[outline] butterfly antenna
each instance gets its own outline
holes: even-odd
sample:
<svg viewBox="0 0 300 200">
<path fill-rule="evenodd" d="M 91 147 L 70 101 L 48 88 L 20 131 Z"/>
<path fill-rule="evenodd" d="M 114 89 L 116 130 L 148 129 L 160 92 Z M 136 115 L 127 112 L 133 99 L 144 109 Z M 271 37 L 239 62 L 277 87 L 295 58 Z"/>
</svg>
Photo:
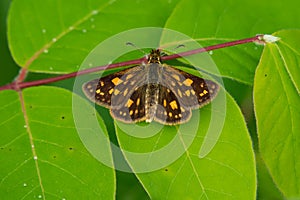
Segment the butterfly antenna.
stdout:
<svg viewBox="0 0 300 200">
<path fill-rule="evenodd" d="M 175 50 L 186 46 L 184 44 L 180 44 L 178 45 L 174 48 L 173 49 L 174 52 Z M 163 53 L 162 51 L 161 56 L 167 56 L 168 54 L 164 52 Z"/>
<path fill-rule="evenodd" d="M 182 47 L 186 47 L 185 46 L 184 44 L 180 44 L 174 48 L 174 50 Z"/>
<path fill-rule="evenodd" d="M 136 45 L 130 42 L 126 42 L 126 45 L 131 46 L 135 48 L 144 54 L 147 55 L 147 53 L 140 48 L 136 46 Z"/>
</svg>

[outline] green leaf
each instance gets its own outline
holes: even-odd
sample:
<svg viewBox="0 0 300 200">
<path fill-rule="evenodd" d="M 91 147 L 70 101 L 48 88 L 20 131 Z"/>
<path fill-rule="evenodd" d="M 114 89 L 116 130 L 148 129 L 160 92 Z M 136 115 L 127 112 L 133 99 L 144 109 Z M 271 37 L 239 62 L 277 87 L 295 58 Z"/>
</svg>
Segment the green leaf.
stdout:
<svg viewBox="0 0 300 200">
<path fill-rule="evenodd" d="M 158 1 L 154 3 L 150 1 L 137 2 L 133 1 L 107 1 L 57 0 L 45 0 L 41 1 L 31 0 L 13 0 L 8 19 L 8 31 L 9 41 L 13 57 L 19 65 L 26 68 L 31 71 L 53 73 L 62 73 L 76 71 L 84 59 L 97 44 L 111 36 L 125 30 L 146 26 L 163 26 L 176 1 L 169 2 L 165 1 Z M 158 6 L 164 12 L 157 12 Z M 99 63 L 103 65 L 108 63 Z M 155 17 L 152 16 L 155 12 Z"/>
<path fill-rule="evenodd" d="M 256 180 L 255 163 L 251 140 L 241 113 L 238 107 L 232 98 L 226 94 L 226 101 L 219 95 L 211 104 L 193 112 L 192 120 L 187 123 L 177 126 L 162 126 L 156 123 L 152 123 L 147 126 L 143 123 L 136 126 L 130 126 L 120 123 L 116 123 L 116 130 L 120 146 L 129 164 L 152 199 L 189 199 L 254 199 L 256 196 Z M 199 149 L 204 147 L 205 140 L 211 142 L 215 141 L 217 142 L 209 154 L 201 158 L 199 156 Z M 218 139 L 216 129 L 210 132 L 209 129 L 221 124 L 224 125 L 221 129 L 221 134 Z M 226 106 L 226 111 L 223 110 L 224 102 Z"/>
<path fill-rule="evenodd" d="M 139 27 L 164 27 L 174 29 L 191 37 L 204 46 L 253 36 L 258 33 L 270 33 L 285 28 L 300 28 L 300 16 L 298 12 L 298 0 L 274 1 L 265 1 L 255 0 L 242 2 L 233 0 L 215 1 L 194 0 L 168 1 L 159 0 L 147 1 L 113 1 L 49 0 L 40 1 L 30 0 L 13 0 L 7 21 L 9 45 L 13 57 L 18 64 L 32 72 L 53 73 L 64 73 L 76 71 L 84 59 L 96 45 L 119 32 Z M 67 118 L 58 120 L 56 106 L 61 104 L 56 100 L 71 94 L 65 91 L 63 96 L 61 90 L 47 87 L 23 90 L 29 118 L 29 127 L 25 123 L 18 94 L 11 91 L 0 92 L 1 115 L 0 130 L 0 159 L 1 163 L 0 172 L 1 181 L 0 188 L 1 197 L 9 197 L 13 199 L 39 197 L 41 192 L 27 128 L 31 128 L 36 151 L 41 168 L 42 181 L 46 192 L 63 191 L 63 195 L 54 197 L 47 193 L 46 198 L 64 198 L 73 197 L 78 198 L 82 195 L 94 195 L 90 198 L 97 197 L 92 190 L 82 186 L 75 186 L 78 182 L 58 179 L 59 183 L 52 184 L 55 178 L 48 176 L 59 174 L 42 166 L 41 158 L 54 152 L 62 158 L 69 171 L 81 178 L 88 179 L 87 183 L 97 184 L 94 191 L 105 189 L 110 190 L 109 194 L 103 191 L 104 199 L 114 199 L 115 176 L 113 171 L 96 162 L 83 147 L 71 126 L 64 127 L 64 120 L 74 118 L 78 127 L 79 119 L 83 121 L 80 138 L 89 152 L 99 160 L 104 155 L 109 162 L 111 158 L 111 153 L 102 153 L 100 143 L 104 145 L 104 149 L 109 150 L 107 142 L 101 143 L 98 133 L 107 133 L 104 125 L 98 117 L 100 131 L 94 128 L 88 129 L 91 122 L 89 117 L 92 112 L 90 107 L 82 106 L 87 111 L 81 118 L 76 115 L 72 116 L 69 109 Z M 215 189 L 221 190 L 222 183 L 213 183 L 218 177 L 211 172 L 219 167 L 208 167 L 205 159 L 218 153 L 222 143 L 218 143 L 208 156 L 198 160 L 199 148 L 214 146 L 208 141 L 221 141 L 215 139 L 207 140 L 210 136 L 205 134 L 207 127 L 199 131 L 200 138 L 194 140 L 193 147 L 177 161 L 168 167 L 166 172 L 161 170 L 138 175 L 145 188 L 152 197 L 163 198 L 166 193 L 163 188 L 170 189 L 169 196 L 176 195 L 176 191 L 168 186 L 168 181 L 174 180 L 172 184 L 176 190 L 180 184 L 191 190 L 192 197 L 200 188 L 193 189 L 197 184 L 189 186 L 188 182 L 195 183 L 194 177 L 187 180 L 181 177 L 193 172 L 192 165 L 186 161 L 179 169 L 182 160 L 190 155 L 193 163 L 201 163 L 196 169 L 207 192 L 206 178 L 209 184 L 216 184 Z M 252 44 L 242 45 L 213 51 L 211 56 L 219 68 L 220 74 L 212 70 L 210 63 L 205 63 L 196 66 L 208 72 L 252 85 L 255 70 L 263 47 Z M 277 44 L 286 59 L 288 79 L 299 95 L 299 68 L 295 67 L 298 62 L 297 49 L 299 49 L 299 40 L 295 40 L 299 32 L 288 31 L 279 33 L 283 39 Z M 284 166 L 285 158 L 290 163 L 290 149 L 286 146 L 286 154 L 276 161 L 278 154 L 262 153 L 264 159 L 275 160 L 266 162 L 274 180 L 287 197 L 292 197 L 286 190 L 293 190 L 294 186 L 289 187 L 288 176 L 297 174 L 299 167 L 292 174 L 289 167 Z M 248 198 L 254 198 L 254 173 L 252 153 L 249 158 L 250 148 L 248 144 L 247 153 L 242 159 L 251 159 L 249 167 L 252 171 L 246 177 L 252 187 L 236 193 L 251 193 Z M 177 131 L 170 128 L 164 128 L 161 133 L 164 140 L 153 137 L 152 142 L 158 141 L 156 148 L 162 148 L 173 138 Z M 25 94 L 30 92 L 41 95 L 35 97 L 35 104 L 52 105 L 47 109 L 36 112 L 28 107 L 31 100 Z M 222 170 L 217 172 L 231 182 L 223 181 L 225 190 L 231 193 L 238 186 Z M 53 150 L 51 144 L 43 144 L 38 140 L 43 133 L 48 133 L 47 141 L 55 141 L 63 147 Z M 269 124 L 261 120 L 261 115 L 257 113 L 259 132 L 268 131 Z M 99 57 L 114 53 L 121 46 L 110 46 Z M 170 39 L 179 43 L 190 44 L 163 35 L 160 43 L 166 45 Z M 69 148 L 70 144 L 86 153 L 83 159 Z M 220 137 L 228 136 L 228 143 L 240 139 L 226 131 Z M 107 169 L 108 173 L 96 173 L 87 166 L 78 165 L 83 163 L 90 164 L 93 169 Z M 26 159 L 29 159 L 17 173 L 8 173 Z M 209 106 L 201 110 L 201 126 L 206 124 L 204 114 Z M 142 147 L 145 152 L 154 149 L 145 140 Z M 190 140 L 184 136 L 192 129 L 188 126 L 180 126 L 188 130 L 182 134 L 183 142 Z M 136 39 L 153 41 L 146 35 L 135 35 Z M 222 159 L 234 160 L 231 154 L 216 160 L 228 164 Z M 1 75 L 7 76 L 6 70 L 11 70 L 4 61 L 6 67 L 2 67 Z M 133 140 L 121 145 L 129 150 Z M 280 161 L 280 171 L 276 174 L 273 169 Z M 32 119 L 42 121 L 46 124 L 37 126 Z M 131 183 L 119 181 L 119 186 L 129 185 Z M 240 117 L 233 120 L 244 125 Z M 269 137 L 259 144 L 265 148 L 263 144 L 268 142 Z M 274 102 L 268 102 L 262 106 L 269 107 Z M 278 124 L 293 130 L 288 124 Z M 65 106 L 70 108 L 72 104 L 69 100 Z M 263 107 L 257 105 L 258 108 L 266 113 Z M 261 102 L 267 101 L 265 94 Z M 286 119 L 290 124 L 294 118 Z M 281 137 L 272 138 L 272 139 L 280 141 Z M 191 121 L 193 127 L 199 124 Z M 292 184 L 297 182 L 294 175 Z M 236 128 L 233 124 L 230 133 Z M 195 54 L 194 59 L 202 57 Z M 52 161 L 51 155 L 46 161 Z M 291 141 L 294 146 L 298 148 L 297 144 Z M 162 185 L 161 189 L 154 185 Z M 292 136 L 298 137 L 293 131 Z M 199 112 L 195 110 L 194 117 Z M 31 190 L 35 185 L 37 190 Z M 236 160 L 232 161 L 236 167 Z M 238 170 L 245 166 L 238 166 Z M 64 173 L 63 178 L 69 176 Z M 188 170 L 183 172 L 177 169 Z M 146 131 L 138 134 L 144 135 Z M 133 56 L 128 59 L 138 58 Z M 56 157 L 57 162 L 62 162 Z M 283 45 L 285 41 L 289 45 Z M 180 52 L 185 48 L 179 48 Z M 148 174 L 150 178 L 145 180 Z M 206 139 L 202 142 L 204 135 Z M 177 178 L 181 183 L 176 182 Z"/>
<path fill-rule="evenodd" d="M 254 88 L 254 95 L 255 111 L 257 119 L 257 124 L 259 139 L 259 145 L 261 154 L 270 172 L 272 177 L 279 188 L 286 198 L 300 198 L 300 181 L 299 177 L 300 171 L 300 140 L 299 136 L 300 130 L 300 110 L 298 105 L 300 105 L 299 86 L 299 73 L 300 50 L 299 30 L 288 30 L 278 32 L 274 35 L 282 39 L 274 44 L 267 44 L 263 52 L 262 57 L 256 72 Z"/>
<path fill-rule="evenodd" d="M 220 1 L 212 1 L 198 0 L 194 1 L 184 0 L 179 2 L 166 23 L 165 28 L 173 29 L 189 36 L 198 42 L 204 47 L 209 45 L 231 41 L 254 36 L 261 33 L 270 33 L 282 28 L 283 23 L 285 27 L 300 27 L 300 18 L 297 13 L 294 0 L 289 0 L 284 3 L 277 1 L 262 1 L 258 0 L 250 1 L 242 1 L 244 2 L 230 0 Z M 214 61 L 213 65 L 217 65 L 220 73 L 216 73 L 211 66 L 211 63 L 204 63 L 198 67 L 208 72 L 237 80 L 247 84 L 253 84 L 254 73 L 261 54 L 262 47 L 254 44 L 245 44 L 233 47 L 215 50 L 213 51 L 211 56 Z M 183 41 L 187 48 L 189 48 L 189 42 Z M 164 40 L 164 42 L 168 42 L 169 38 Z M 179 50 L 184 52 L 184 47 Z M 180 40 L 176 44 L 182 44 Z"/>
<path fill-rule="evenodd" d="M 48 87 L 27 88 L 20 94 L 13 91 L 4 91 L 0 93 L 0 105 L 1 109 L 0 122 L 0 160 L 1 164 L 0 171 L 0 197 L 7 199 L 31 199 L 35 198 L 48 199 L 81 199 L 86 198 L 95 199 L 113 199 L 115 194 L 115 174 L 113 169 L 107 167 L 100 163 L 88 152 L 78 136 L 76 124 L 74 122 L 72 108 L 72 93 L 63 89 Z M 94 109 L 79 97 L 74 95 L 73 100 L 77 101 L 83 111 L 82 114 L 87 120 L 94 117 Z M 102 152 L 111 158 L 111 153 L 109 148 Z M 99 143 L 98 145 L 106 146 Z"/>
</svg>

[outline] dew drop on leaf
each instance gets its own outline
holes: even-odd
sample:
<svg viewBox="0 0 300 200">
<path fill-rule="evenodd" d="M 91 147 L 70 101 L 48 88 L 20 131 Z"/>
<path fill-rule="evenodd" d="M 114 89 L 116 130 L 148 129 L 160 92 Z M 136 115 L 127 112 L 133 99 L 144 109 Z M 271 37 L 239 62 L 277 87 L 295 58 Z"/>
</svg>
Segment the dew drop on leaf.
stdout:
<svg viewBox="0 0 300 200">
<path fill-rule="evenodd" d="M 94 15 L 98 14 L 98 10 L 93 10 L 92 13 Z"/>
</svg>

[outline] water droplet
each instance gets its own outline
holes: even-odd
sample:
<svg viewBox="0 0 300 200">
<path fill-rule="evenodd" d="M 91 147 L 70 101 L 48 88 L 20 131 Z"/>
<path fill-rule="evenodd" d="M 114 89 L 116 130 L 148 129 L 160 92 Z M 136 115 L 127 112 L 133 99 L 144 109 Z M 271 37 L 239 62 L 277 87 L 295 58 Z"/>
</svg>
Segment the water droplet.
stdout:
<svg viewBox="0 0 300 200">
<path fill-rule="evenodd" d="M 209 51 L 209 54 L 212 55 L 213 55 L 213 51 Z"/>
<path fill-rule="evenodd" d="M 22 185 L 25 187 L 27 187 L 27 184 L 25 183 Z"/>
<path fill-rule="evenodd" d="M 90 21 L 93 22 L 94 20 L 94 18 L 91 18 Z"/>
<path fill-rule="evenodd" d="M 108 63 L 109 65 L 112 64 L 112 61 L 109 61 Z"/>
<path fill-rule="evenodd" d="M 66 200 L 66 198 L 62 198 L 62 200 Z"/>
<path fill-rule="evenodd" d="M 53 38 L 52 41 L 55 42 L 58 40 L 55 38 Z"/>
<path fill-rule="evenodd" d="M 255 46 L 254 49 L 257 50 L 259 48 Z"/>
<path fill-rule="evenodd" d="M 70 25 L 69 30 L 73 30 L 74 28 L 75 27 L 71 26 Z"/>
<path fill-rule="evenodd" d="M 46 50 L 45 48 L 44 53 L 48 53 L 49 52 L 47 48 Z"/>
<path fill-rule="evenodd" d="M 27 128 L 27 125 L 25 123 L 24 128 Z"/>
<path fill-rule="evenodd" d="M 34 148 L 34 144 L 32 144 L 31 147 Z"/>
<path fill-rule="evenodd" d="M 38 199 L 39 197 L 41 200 L 42 196 L 43 195 L 38 195 Z"/>
<path fill-rule="evenodd" d="M 42 33 L 46 33 L 47 32 L 46 29 L 42 29 Z"/>
<path fill-rule="evenodd" d="M 85 29 L 83 29 L 82 32 L 85 33 L 88 31 Z"/>
<path fill-rule="evenodd" d="M 98 10 L 93 10 L 92 13 L 94 15 L 98 14 Z"/>
<path fill-rule="evenodd" d="M 95 27 L 94 23 L 92 26 L 91 24 L 91 28 L 94 29 Z"/>
<path fill-rule="evenodd" d="M 34 160 L 37 160 L 38 159 L 37 156 L 34 156 Z"/>
<path fill-rule="evenodd" d="M 49 67 L 50 70 L 53 70 L 53 67 Z"/>
<path fill-rule="evenodd" d="M 94 65 L 91 63 L 89 63 L 89 67 L 92 67 Z"/>
</svg>

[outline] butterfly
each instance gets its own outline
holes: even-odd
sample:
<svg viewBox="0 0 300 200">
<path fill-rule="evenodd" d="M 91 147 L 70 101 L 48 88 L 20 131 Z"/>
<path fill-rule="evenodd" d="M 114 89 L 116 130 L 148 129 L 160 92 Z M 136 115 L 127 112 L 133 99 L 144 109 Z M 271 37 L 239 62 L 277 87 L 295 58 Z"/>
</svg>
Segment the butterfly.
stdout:
<svg viewBox="0 0 300 200">
<path fill-rule="evenodd" d="M 161 51 L 158 49 L 152 49 L 148 57 L 147 62 L 94 80 L 88 82 L 83 85 L 83 90 L 86 96 L 92 101 L 102 106 L 109 108 L 111 116 L 115 119 L 127 123 L 133 123 L 143 121 L 150 122 L 155 121 L 167 125 L 175 125 L 187 122 L 192 117 L 192 109 L 197 109 L 211 102 L 215 97 L 219 90 L 219 85 L 212 81 L 201 78 L 170 66 L 161 62 Z"/>
</svg>

